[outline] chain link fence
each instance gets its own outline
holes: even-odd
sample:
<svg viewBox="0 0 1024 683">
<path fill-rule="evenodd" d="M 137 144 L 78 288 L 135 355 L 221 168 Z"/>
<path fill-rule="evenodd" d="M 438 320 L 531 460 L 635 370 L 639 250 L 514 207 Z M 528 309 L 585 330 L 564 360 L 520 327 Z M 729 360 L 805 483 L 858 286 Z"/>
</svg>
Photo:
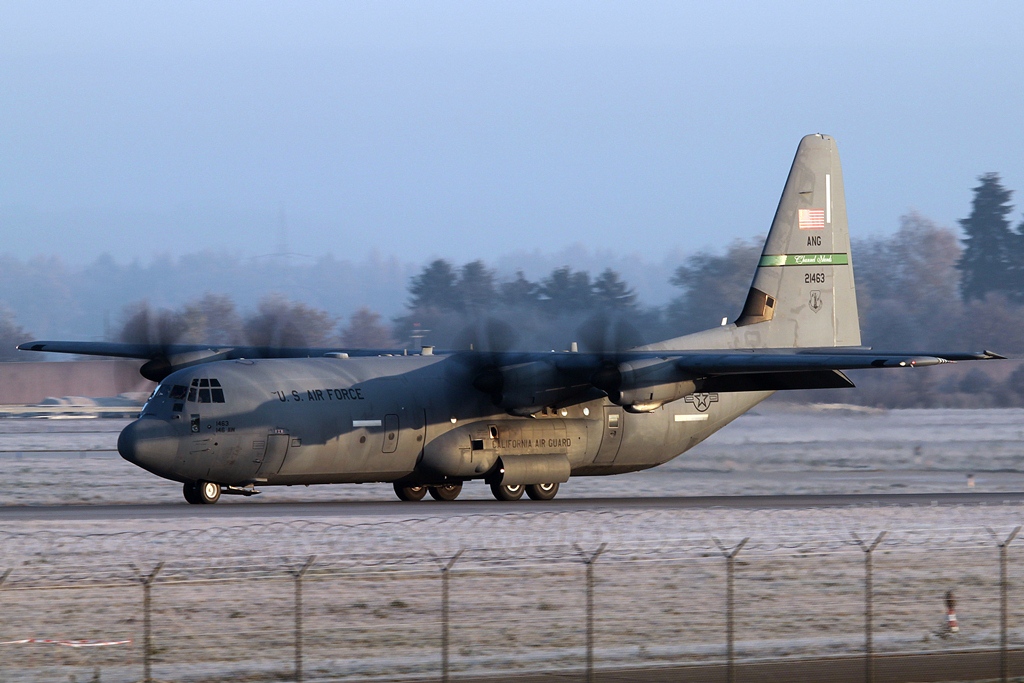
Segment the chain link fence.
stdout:
<svg viewBox="0 0 1024 683">
<path fill-rule="evenodd" d="M 875 520 L 870 509 L 806 516 L 759 511 L 729 516 L 720 529 L 672 526 L 696 519 L 671 513 L 543 513 L 519 515 L 515 524 L 491 515 L 349 524 L 298 522 L 166 530 L 71 532 L 40 528 L 0 532 L 0 679 L 47 681 L 260 681 L 441 680 L 548 673 L 591 682 L 612 671 L 713 671 L 715 680 L 737 681 L 744 665 L 855 659 L 865 681 L 875 680 L 877 660 L 990 655 L 998 677 L 1020 675 L 1011 656 L 1024 642 L 1020 605 L 1023 544 L 1017 540 L 1019 507 L 990 509 L 991 524 L 868 528 Z M 913 521 L 915 510 L 904 510 L 880 521 Z M 947 508 L 940 517 L 957 522 L 962 511 Z"/>
</svg>

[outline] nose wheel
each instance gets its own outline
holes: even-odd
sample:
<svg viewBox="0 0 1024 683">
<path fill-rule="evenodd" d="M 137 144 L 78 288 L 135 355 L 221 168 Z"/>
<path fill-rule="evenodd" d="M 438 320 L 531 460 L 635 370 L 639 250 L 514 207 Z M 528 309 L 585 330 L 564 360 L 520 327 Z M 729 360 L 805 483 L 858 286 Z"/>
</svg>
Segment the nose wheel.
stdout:
<svg viewBox="0 0 1024 683">
<path fill-rule="evenodd" d="M 221 495 L 221 485 L 211 482 L 199 481 L 197 482 L 186 482 L 183 486 L 183 494 L 186 501 L 191 504 L 213 504 L 217 502 Z"/>
</svg>

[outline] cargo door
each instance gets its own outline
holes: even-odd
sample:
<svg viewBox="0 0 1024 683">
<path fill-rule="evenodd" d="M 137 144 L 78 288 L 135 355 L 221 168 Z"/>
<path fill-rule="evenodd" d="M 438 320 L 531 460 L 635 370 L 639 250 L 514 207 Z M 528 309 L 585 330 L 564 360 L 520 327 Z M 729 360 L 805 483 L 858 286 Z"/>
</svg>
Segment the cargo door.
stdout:
<svg viewBox="0 0 1024 683">
<path fill-rule="evenodd" d="M 259 468 L 257 472 L 257 476 L 264 477 L 277 474 L 281 468 L 286 458 L 288 452 L 290 441 L 290 434 L 286 433 L 273 433 L 268 435 L 266 443 L 266 448 Z"/>
<path fill-rule="evenodd" d="M 621 444 L 624 419 L 623 410 L 620 406 L 609 406 L 604 408 L 604 419 L 601 444 L 593 464 L 612 464 L 616 458 Z"/>
<path fill-rule="evenodd" d="M 393 453 L 397 450 L 399 438 L 399 417 L 395 414 L 387 414 L 384 419 L 384 431 L 382 449 L 383 453 Z"/>
</svg>

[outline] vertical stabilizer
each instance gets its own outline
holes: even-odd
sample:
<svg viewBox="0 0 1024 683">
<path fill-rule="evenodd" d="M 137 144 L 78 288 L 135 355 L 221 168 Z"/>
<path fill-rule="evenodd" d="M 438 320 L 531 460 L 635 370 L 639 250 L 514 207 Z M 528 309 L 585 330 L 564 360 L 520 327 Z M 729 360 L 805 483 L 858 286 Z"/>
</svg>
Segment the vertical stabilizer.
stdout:
<svg viewBox="0 0 1024 683">
<path fill-rule="evenodd" d="M 829 135 L 807 135 L 801 140 L 742 312 L 733 324 L 656 344 L 650 348 L 770 348 L 859 346 L 861 342 L 841 167 L 835 141 Z"/>
</svg>

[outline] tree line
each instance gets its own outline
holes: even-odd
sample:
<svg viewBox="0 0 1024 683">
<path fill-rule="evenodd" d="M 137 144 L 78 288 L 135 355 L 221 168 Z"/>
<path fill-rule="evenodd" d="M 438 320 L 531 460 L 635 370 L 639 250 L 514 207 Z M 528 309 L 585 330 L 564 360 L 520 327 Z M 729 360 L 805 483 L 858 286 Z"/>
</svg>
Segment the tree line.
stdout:
<svg viewBox="0 0 1024 683">
<path fill-rule="evenodd" d="M 484 350 L 565 349 L 575 341 L 582 350 L 601 351 L 625 348 L 710 328 L 739 315 L 764 239 L 736 240 L 722 252 L 702 251 L 689 256 L 676 269 L 670 281 L 679 293 L 665 306 L 645 306 L 618 273 L 609 268 L 595 275 L 563 266 L 534 281 L 521 272 L 504 279 L 480 260 L 458 265 L 444 259 L 433 260 L 408 280 L 405 313 L 390 321 L 366 307 L 343 320 L 324 310 L 277 295 L 265 296 L 252 311 L 241 314 L 230 296 L 209 293 L 176 309 L 154 308 L 143 300 L 127 306 L 110 337 L 125 342 L 243 344 L 262 346 L 325 346 L 416 349 L 421 345 Z M 875 348 L 939 353 L 944 350 L 979 350 L 984 347 L 1013 356 L 1024 355 L 1024 222 L 1011 226 L 1011 191 L 1003 187 L 997 173 L 980 176 L 968 217 L 959 222 L 963 237 L 915 212 L 901 218 L 899 229 L 891 236 L 854 238 L 853 253 L 863 342 Z M 950 372 L 854 373 L 859 392 L 834 392 L 834 400 L 905 406 L 964 405 L 1024 405 L 1024 371 L 1011 364 L 989 365 Z M 25 360 L 12 346 L 31 337 L 6 310 L 0 308 L 0 359 Z M 815 392 L 813 401 L 833 394 Z"/>
</svg>

